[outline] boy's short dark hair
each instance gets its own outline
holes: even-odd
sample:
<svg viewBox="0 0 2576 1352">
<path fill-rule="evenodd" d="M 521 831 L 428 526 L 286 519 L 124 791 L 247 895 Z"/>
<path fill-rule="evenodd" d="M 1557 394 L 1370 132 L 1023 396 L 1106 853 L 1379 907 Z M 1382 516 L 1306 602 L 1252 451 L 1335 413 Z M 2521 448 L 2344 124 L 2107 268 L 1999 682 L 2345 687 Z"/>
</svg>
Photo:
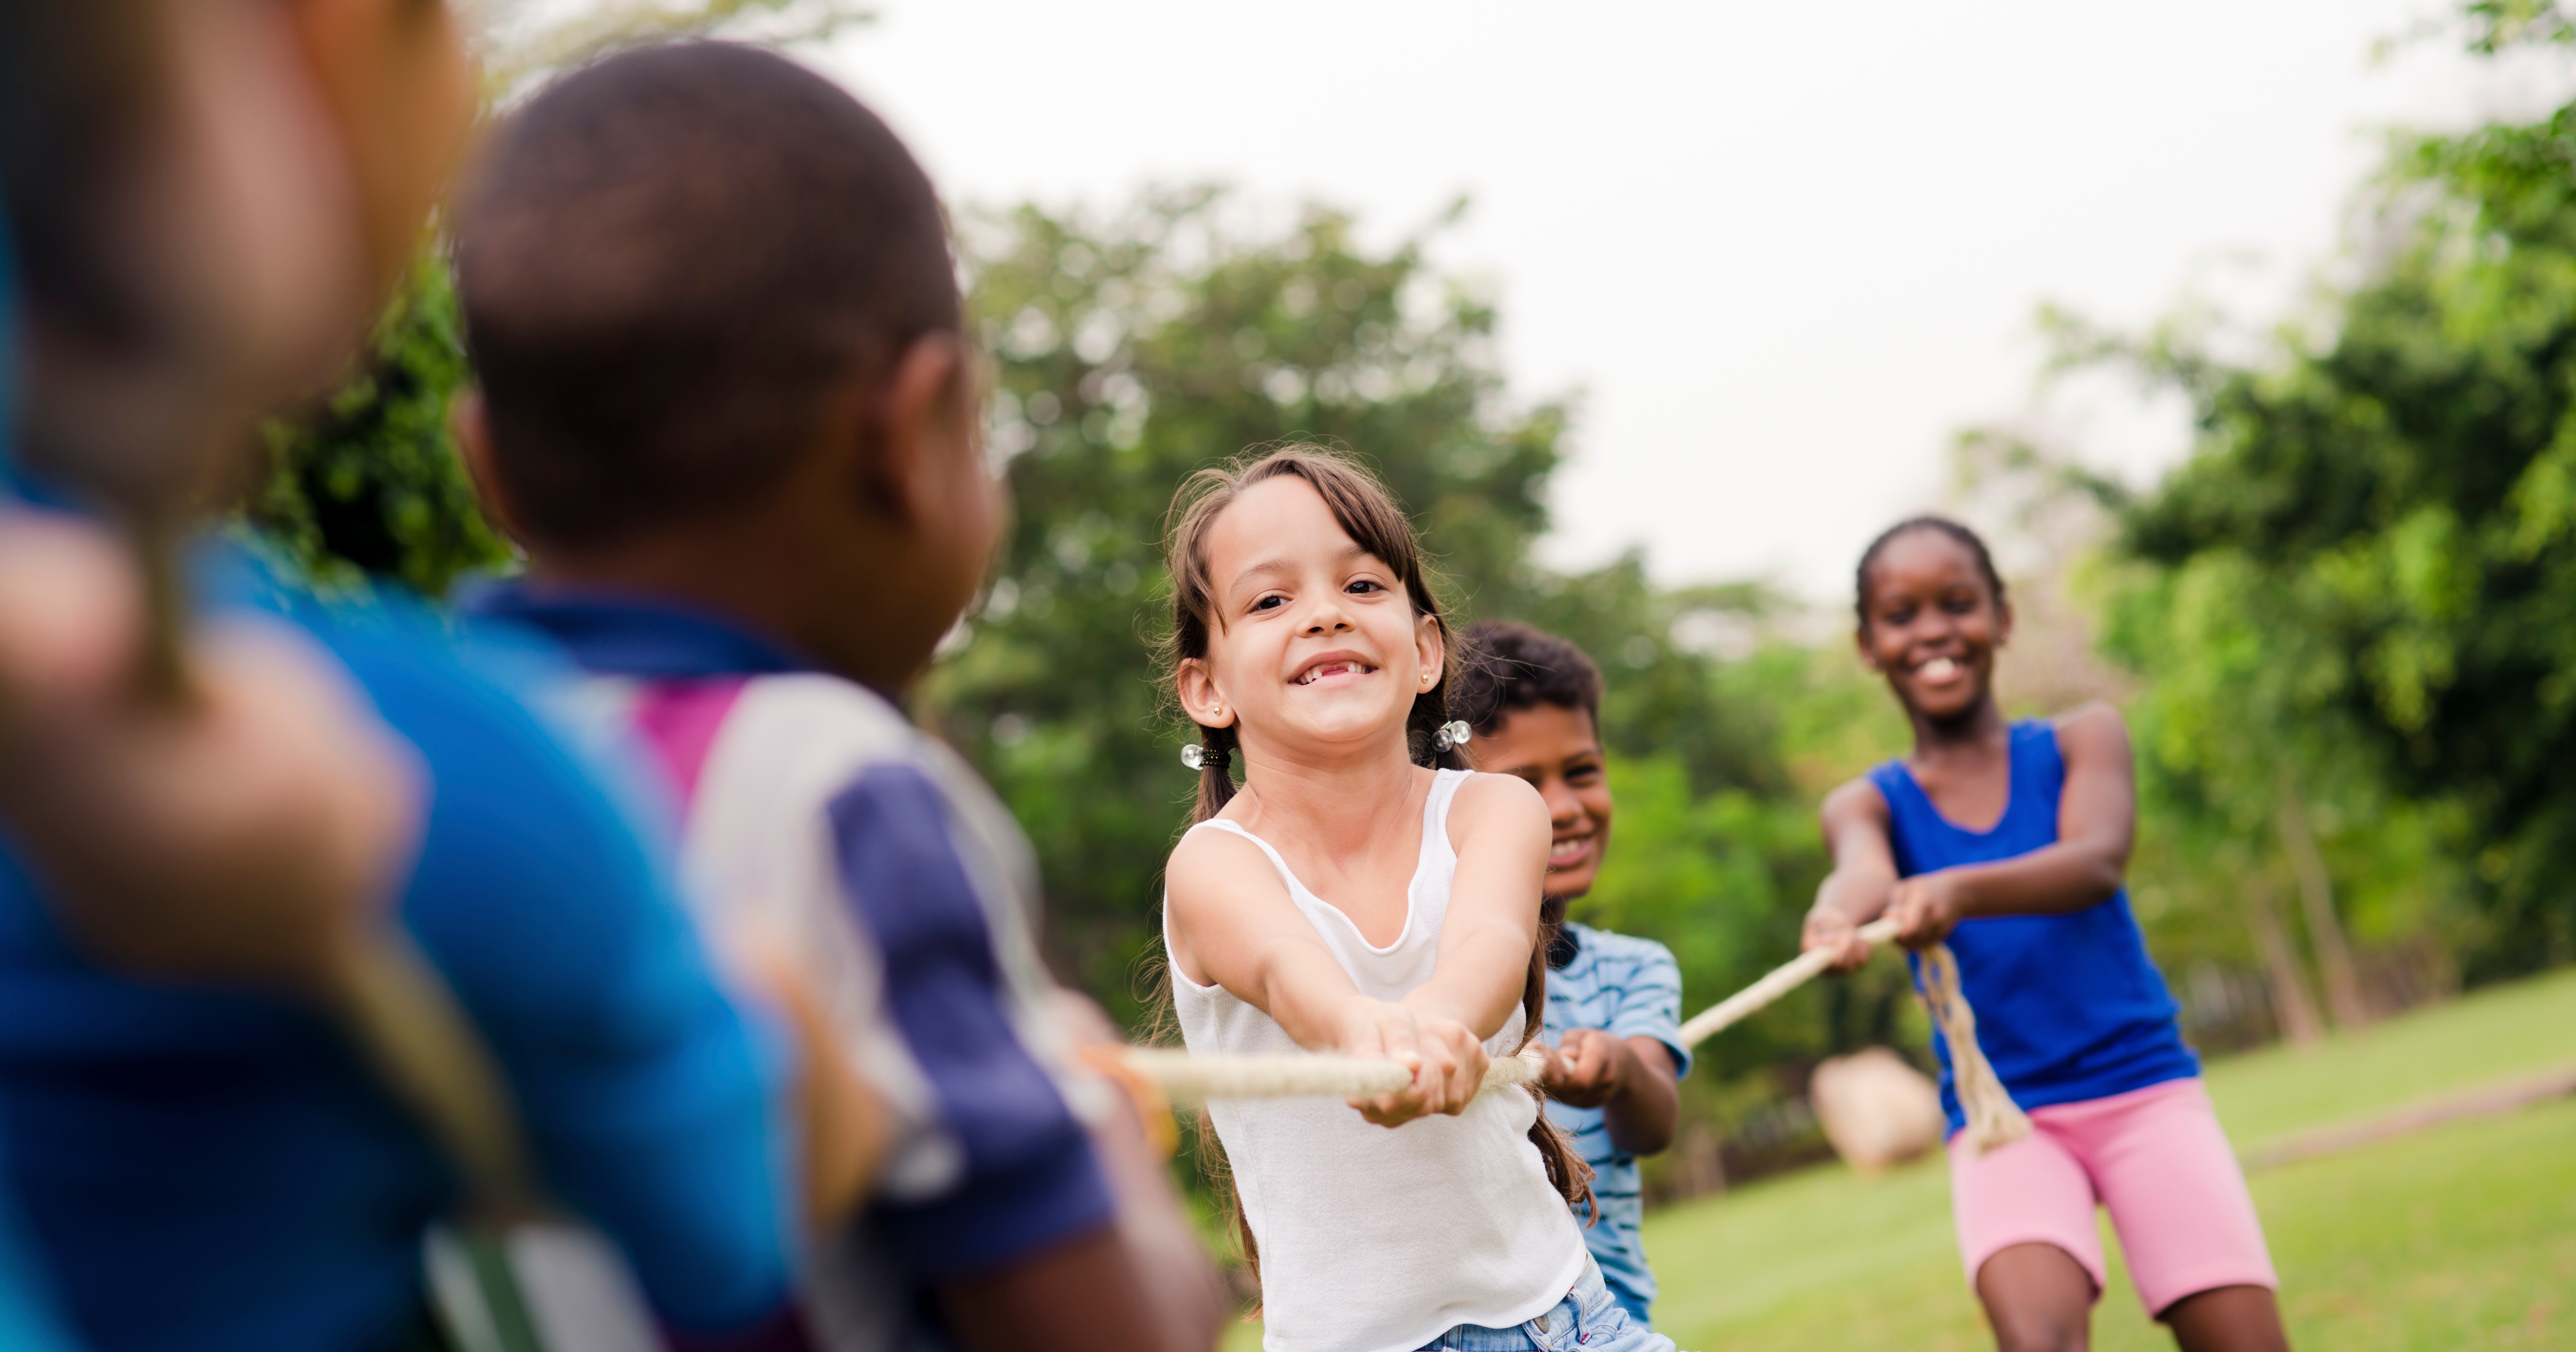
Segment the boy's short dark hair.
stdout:
<svg viewBox="0 0 2576 1352">
<path fill-rule="evenodd" d="M 1602 679 L 1595 663 L 1571 642 L 1522 623 L 1483 621 L 1468 627 L 1465 636 L 1468 656 L 1458 691 L 1453 695 L 1452 711 L 1480 733 L 1493 733 L 1510 712 L 1546 704 L 1587 713 L 1598 733 Z"/>
<path fill-rule="evenodd" d="M 828 390 L 870 364 L 883 368 L 922 334 L 961 328 L 960 300 L 942 212 L 926 175 L 887 125 L 836 84 L 775 54 L 727 43 L 689 42 L 624 52 L 563 77 L 506 118 L 460 200 L 455 241 L 460 300 L 495 448 L 494 463 L 520 527 L 544 543 L 594 543 L 742 500 L 774 482 L 808 446 Z"/>
</svg>

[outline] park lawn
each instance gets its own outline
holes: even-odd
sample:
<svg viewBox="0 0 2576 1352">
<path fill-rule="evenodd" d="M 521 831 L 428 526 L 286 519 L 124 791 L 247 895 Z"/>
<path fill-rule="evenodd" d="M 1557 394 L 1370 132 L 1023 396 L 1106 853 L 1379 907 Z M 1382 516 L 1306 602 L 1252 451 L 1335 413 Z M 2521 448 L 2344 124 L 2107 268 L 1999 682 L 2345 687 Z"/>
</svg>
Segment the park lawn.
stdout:
<svg viewBox="0 0 2576 1352">
<path fill-rule="evenodd" d="M 2457 1124 L 2364 1149 L 2265 1171 L 2251 1181 L 2285 1285 L 2284 1307 L 2294 1341 L 2301 1347 L 2380 1352 L 2487 1347 L 2576 1347 L 2576 1134 L 2576 1100 L 2563 1100 L 2507 1116 Z M 1686 1349 L 1729 1350 L 1840 1348 L 1978 1349 L 1992 1346 L 1960 1271 L 1948 1227 L 1946 1178 L 1937 1166 L 1919 1166 L 1872 1182 L 1825 1169 L 1649 1219 L 1648 1241 L 1665 1288 L 1656 1321 Z M 2142 1312 L 2105 1229 L 2112 1280 L 2096 1315 L 2095 1346 L 2105 1352 L 2141 1352 L 2173 1346 Z"/>
<path fill-rule="evenodd" d="M 2576 1101 L 2564 1101 L 2257 1173 L 2251 1185 L 2285 1283 L 2284 1305 L 2294 1339 L 2307 1347 L 2370 1349 L 2576 1345 Z M 1955 1255 L 1945 1169 L 1933 1161 L 1869 1180 L 1828 1166 L 1651 1214 L 1646 1239 L 1664 1289 L 1656 1321 L 1689 1349 L 1991 1347 Z M 2207 1081 L 2240 1151 L 2500 1079 L 2576 1061 L 2576 971 L 2490 990 L 2300 1052 L 2278 1047 L 2213 1063 Z M 2096 1346 L 2107 1352 L 2172 1346 L 2141 1310 L 2110 1242 L 2114 1270 L 2096 1321 Z"/>
<path fill-rule="evenodd" d="M 2576 1346 L 2576 1100 L 2563 1101 L 2260 1172 L 2251 1181 L 2285 1285 L 2284 1305 L 2294 1340 L 2307 1347 L 2364 1350 Z M 1817 1168 L 1650 1214 L 1646 1238 L 1663 1287 L 1656 1322 L 1688 1349 L 1843 1348 L 1976 1349 L 1992 1346 L 1959 1268 L 1950 1231 L 1946 1171 L 1929 1162 L 1866 1179 L 1836 1167 Z M 2207 1080 L 2240 1151 L 2515 1075 L 2576 1062 L 2576 971 L 2480 992 L 2301 1052 L 2277 1047 L 2212 1063 Z M 2111 1242 L 2113 1272 L 2096 1321 L 2096 1346 L 2108 1352 L 2173 1346 L 2141 1311 Z M 1258 1326 L 1246 1325 L 1227 1341 L 1229 1352 L 1258 1348 Z"/>
</svg>

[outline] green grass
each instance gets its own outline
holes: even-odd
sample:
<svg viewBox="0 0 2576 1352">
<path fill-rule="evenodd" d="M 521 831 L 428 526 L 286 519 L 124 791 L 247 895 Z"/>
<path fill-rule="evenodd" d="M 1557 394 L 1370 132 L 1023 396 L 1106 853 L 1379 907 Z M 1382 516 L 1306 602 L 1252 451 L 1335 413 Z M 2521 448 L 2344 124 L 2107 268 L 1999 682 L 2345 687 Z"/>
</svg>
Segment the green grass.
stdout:
<svg viewBox="0 0 2576 1352">
<path fill-rule="evenodd" d="M 2476 1347 L 2576 1347 L 2576 1101 L 2564 1101 L 2258 1173 L 2251 1182 L 2284 1283 L 2284 1307 L 2294 1340 L 2304 1348 L 2366 1351 Z M 1820 1348 L 1978 1349 L 1992 1346 L 1960 1270 L 1949 1223 L 1947 1174 L 1936 1161 L 1868 1180 L 1829 1166 L 1650 1214 L 1646 1239 L 1664 1290 L 1656 1321 L 1686 1348 L 1740 1352 Z M 2510 1076 L 2576 1061 L 2576 971 L 2491 990 L 2301 1051 L 2273 1049 L 2219 1061 L 2209 1068 L 2210 1091 L 2240 1151 Z M 2095 1346 L 2108 1352 L 2173 1346 L 2141 1310 L 2109 1240 L 2113 1273 L 2096 1318 Z M 1258 1348 L 1256 1325 L 1228 1340 L 1229 1352 Z"/>
<path fill-rule="evenodd" d="M 2277 1047 L 2212 1063 L 2207 1084 L 2238 1149 L 2245 1152 L 2300 1131 L 2366 1118 L 2405 1104 L 2576 1060 L 2576 970 L 2487 990 L 2303 1050 Z"/>
<path fill-rule="evenodd" d="M 2350 1153 L 2257 1174 L 2252 1185 L 2284 1283 L 2284 1307 L 2294 1341 L 2307 1348 L 2376 1350 L 2576 1346 L 2576 1149 L 2576 1101 L 2562 1101 L 2509 1116 L 2455 1125 Z M 1656 1322 L 1689 1349 L 1869 1348 L 1976 1349 L 1992 1345 L 1961 1273 L 1949 1230 L 1946 1177 L 1938 1166 L 1919 1166 L 1872 1182 L 1822 1170 L 1650 1218 L 1647 1239 L 1666 1292 Z M 2112 1281 L 2097 1311 L 2095 1347 L 2110 1352 L 2172 1347 L 2140 1308 L 2105 1227 Z"/>
<path fill-rule="evenodd" d="M 2563 1102 L 2496 1119 L 2463 1123 L 2370 1148 L 2260 1173 L 2251 1182 L 2284 1282 L 2284 1305 L 2294 1339 L 2308 1348 L 2391 1349 L 2576 1345 L 2576 1138 L 2576 1103 Z M 1646 1239 L 1665 1292 L 1656 1321 L 1686 1347 L 1740 1349 L 1835 1347 L 1970 1349 L 1991 1346 L 1959 1266 L 1949 1224 L 1947 1174 L 1937 1160 L 1872 1180 L 1827 1167 L 1650 1215 Z M 2240 1150 L 2576 1058 L 2576 972 L 2489 991 L 2302 1051 L 2274 1048 L 2212 1064 L 2207 1081 Z M 2173 1345 L 2145 1316 L 2108 1240 L 2114 1270 L 2096 1319 L 2096 1346 L 2108 1352 Z"/>
</svg>

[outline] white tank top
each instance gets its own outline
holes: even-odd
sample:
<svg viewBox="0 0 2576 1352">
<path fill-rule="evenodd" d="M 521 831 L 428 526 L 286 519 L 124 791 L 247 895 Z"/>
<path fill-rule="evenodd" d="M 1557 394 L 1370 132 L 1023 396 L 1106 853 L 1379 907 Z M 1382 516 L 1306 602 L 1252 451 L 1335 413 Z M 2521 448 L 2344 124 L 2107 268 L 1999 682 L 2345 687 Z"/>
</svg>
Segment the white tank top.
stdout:
<svg viewBox="0 0 2576 1352">
<path fill-rule="evenodd" d="M 1431 1116 L 1391 1130 L 1370 1124 L 1344 1102 L 1327 1099 L 1223 1100 L 1209 1106 L 1260 1253 L 1267 1352 L 1413 1352 L 1460 1324 L 1507 1328 L 1530 1320 L 1558 1303 L 1581 1275 L 1587 1254 L 1580 1231 L 1526 1134 L 1539 1108 L 1527 1092 L 1512 1089 L 1483 1093 L 1459 1117 Z M 1445 825 L 1450 803 L 1469 771 L 1439 771 L 1425 805 L 1420 860 L 1409 887 L 1405 926 L 1391 946 L 1371 946 L 1347 916 L 1306 889 L 1271 845 L 1230 820 L 1214 819 L 1192 828 L 1226 830 L 1256 844 L 1278 870 L 1291 898 L 1365 996 L 1396 1001 L 1431 976 L 1458 859 Z M 1301 1051 L 1273 1019 L 1221 987 L 1190 982 L 1174 962 L 1171 971 L 1175 1009 L 1188 1050 L 1195 1054 L 1280 1054 Z M 1486 1050 L 1501 1056 L 1520 1047 L 1525 1017 L 1517 1006 Z"/>
</svg>

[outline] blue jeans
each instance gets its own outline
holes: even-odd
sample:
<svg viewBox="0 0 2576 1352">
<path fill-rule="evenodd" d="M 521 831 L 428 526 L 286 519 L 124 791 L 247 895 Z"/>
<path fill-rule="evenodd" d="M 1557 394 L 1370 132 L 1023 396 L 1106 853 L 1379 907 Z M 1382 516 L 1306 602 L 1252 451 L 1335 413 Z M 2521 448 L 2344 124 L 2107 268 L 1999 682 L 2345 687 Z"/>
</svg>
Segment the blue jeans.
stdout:
<svg viewBox="0 0 2576 1352">
<path fill-rule="evenodd" d="M 1420 1352 L 1674 1352 L 1674 1342 L 1633 1319 L 1606 1287 L 1596 1265 L 1587 1260 L 1583 1274 L 1559 1305 L 1522 1325 L 1506 1328 L 1461 1325 L 1425 1347 Z"/>
</svg>

